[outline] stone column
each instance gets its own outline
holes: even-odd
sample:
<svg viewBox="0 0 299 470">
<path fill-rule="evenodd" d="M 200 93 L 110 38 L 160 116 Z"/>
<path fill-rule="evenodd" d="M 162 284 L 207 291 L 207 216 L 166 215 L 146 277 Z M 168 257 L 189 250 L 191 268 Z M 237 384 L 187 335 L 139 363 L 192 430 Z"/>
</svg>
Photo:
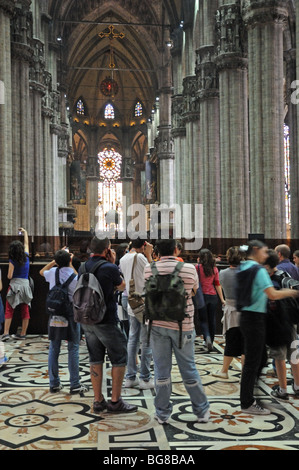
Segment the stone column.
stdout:
<svg viewBox="0 0 299 470">
<path fill-rule="evenodd" d="M 243 2 L 243 17 L 248 30 L 248 59 L 249 81 L 249 113 L 250 135 L 250 167 L 251 201 L 251 233 L 264 233 L 267 239 L 284 239 L 286 235 L 285 200 L 284 185 L 284 124 L 283 53 L 283 37 L 284 25 L 288 15 L 287 8 L 284 1 L 272 0 L 267 2 L 247 0 Z"/>
<path fill-rule="evenodd" d="M 189 76 L 184 79 L 184 110 L 183 115 L 186 131 L 186 146 L 184 154 L 182 172 L 180 176 L 182 181 L 182 203 L 191 205 L 191 218 L 194 222 L 195 212 L 195 204 L 201 203 L 199 179 L 200 181 L 199 167 L 200 153 L 199 146 L 200 120 L 200 103 L 197 95 L 198 81 L 196 76 Z"/>
<path fill-rule="evenodd" d="M 44 235 L 45 216 L 44 205 L 44 198 L 43 198 L 45 183 L 45 160 L 43 150 L 43 138 L 42 105 L 42 100 L 46 93 L 46 87 L 44 83 L 44 46 L 42 42 L 37 39 L 33 41 L 34 47 L 34 59 L 33 64 L 30 70 L 30 95 L 32 115 L 32 122 L 31 131 L 32 153 L 31 157 L 34 162 L 34 179 L 35 183 L 34 188 L 34 212 L 35 216 L 33 221 L 34 227 L 33 234 L 39 236 Z"/>
<path fill-rule="evenodd" d="M 296 137 L 296 142 L 292 141 L 296 148 L 296 159 L 294 160 L 294 164 L 292 168 L 292 178 L 291 182 L 292 186 L 291 193 L 292 215 L 292 223 L 291 228 L 292 234 L 292 238 L 299 239 L 299 185 L 299 166 L 298 162 L 299 158 L 299 138 L 297 137 L 299 132 L 299 103 L 298 99 L 299 79 L 299 16 L 299 3 L 297 0 L 296 5 L 296 79 L 298 84 L 295 91 L 294 101 L 296 104 L 296 97 L 298 103 L 296 106 L 297 122 L 296 129 L 293 135 L 297 136 Z M 291 135 L 291 139 L 293 138 Z"/>
<path fill-rule="evenodd" d="M 44 215 L 44 219 L 43 234 L 46 236 L 53 236 L 57 234 L 53 232 L 53 226 L 54 216 L 56 212 L 56 208 L 54 205 L 53 195 L 54 191 L 53 183 L 54 179 L 54 164 L 52 154 L 51 131 L 51 122 L 53 115 L 53 110 L 48 106 L 45 99 L 42 106 L 42 130 L 43 140 L 42 144 L 43 162 L 44 171 L 43 186 L 44 184 L 43 192 L 44 196 L 42 199 L 42 204 Z M 58 226 L 57 231 L 58 233 Z"/>
<path fill-rule="evenodd" d="M 219 101 L 219 88 L 217 71 L 215 61 L 215 46 L 201 46 L 197 51 L 197 65 L 196 69 L 197 73 L 199 88 L 198 96 L 200 101 L 200 132 L 199 153 L 200 157 L 199 168 L 199 182 L 203 208 L 203 230 L 204 238 L 221 238 L 221 209 L 220 144 Z"/>
<path fill-rule="evenodd" d="M 292 86 L 296 79 L 296 49 L 291 49 L 284 54 L 286 66 L 285 89 L 285 103 L 287 111 L 287 115 L 285 117 L 285 124 L 289 126 L 290 134 L 290 181 L 291 203 L 291 234 L 290 232 L 291 239 L 298 240 L 299 238 L 299 183 L 298 134 L 297 128 L 298 118 L 297 114 L 298 106 L 293 99 L 293 94 L 294 90 Z"/>
<path fill-rule="evenodd" d="M 12 47 L 11 51 L 12 55 L 12 133 L 13 137 L 12 154 L 13 178 L 13 185 L 16 189 L 16 196 L 13 201 L 13 218 L 15 226 L 24 226 L 31 235 L 34 231 L 34 188 L 35 184 L 33 159 L 31 149 L 31 106 L 29 94 L 29 71 L 30 65 L 33 55 L 33 50 L 30 43 L 32 23 L 29 14 L 30 1 L 22 1 L 16 9 L 12 24 Z"/>
<path fill-rule="evenodd" d="M 249 157 L 248 126 L 248 78 L 247 59 L 242 57 L 242 50 L 244 46 L 242 39 L 243 35 L 243 28 L 239 5 L 235 5 L 231 4 L 220 7 L 216 15 L 217 39 L 217 47 L 218 55 L 216 60 L 219 76 L 220 106 L 220 138 L 221 160 L 221 203 L 222 225 L 222 238 L 247 239 L 250 227 Z"/>
<path fill-rule="evenodd" d="M 3 84 L 2 88 L 4 97 L 1 97 L 0 112 L 0 185 L 1 189 L 0 194 L 0 203 L 1 207 L 0 216 L 0 231 L 1 235 L 15 235 L 17 228 L 13 223 L 13 214 L 12 201 L 16 196 L 14 192 L 15 190 L 12 183 L 12 139 L 11 130 L 12 126 L 11 115 L 11 37 L 10 22 L 13 14 L 15 1 L 11 0 L 7 0 L 0 3 L 0 79 Z"/>
<path fill-rule="evenodd" d="M 199 8 L 200 25 L 199 40 L 200 47 L 196 52 L 197 57 L 196 62 L 196 73 L 198 81 L 198 91 L 200 119 L 199 152 L 199 177 L 200 193 L 202 198 L 200 202 L 203 204 L 203 232 L 204 238 L 221 238 L 221 191 L 220 168 L 220 141 L 219 136 L 220 132 L 219 113 L 219 87 L 217 70 L 215 62 L 216 54 L 215 17 L 218 6 L 218 0 L 201 0 Z"/>
<path fill-rule="evenodd" d="M 87 169 L 86 180 L 87 201 L 89 212 L 90 229 L 91 228 L 95 229 L 98 222 L 97 215 L 97 210 L 99 202 L 98 190 L 99 176 L 98 152 L 97 143 L 97 128 L 95 127 L 90 130 L 89 138 L 88 140 L 89 144 L 88 153 L 89 153 Z"/>
<path fill-rule="evenodd" d="M 163 61 L 164 65 L 161 69 L 160 83 L 161 83 L 159 104 L 160 114 L 160 120 L 158 129 L 159 133 L 158 138 L 158 155 L 159 163 L 160 185 L 160 204 L 168 204 L 168 207 L 172 206 L 175 202 L 174 169 L 174 149 L 173 140 L 171 134 L 171 101 L 172 91 L 171 60 L 170 50 L 166 47 L 162 52 Z"/>
</svg>

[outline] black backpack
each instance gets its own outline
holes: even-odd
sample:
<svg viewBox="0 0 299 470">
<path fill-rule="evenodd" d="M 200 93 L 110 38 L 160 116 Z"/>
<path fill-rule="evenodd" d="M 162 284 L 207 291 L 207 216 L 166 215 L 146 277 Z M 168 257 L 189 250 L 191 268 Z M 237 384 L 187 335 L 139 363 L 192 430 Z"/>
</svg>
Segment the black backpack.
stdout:
<svg viewBox="0 0 299 470">
<path fill-rule="evenodd" d="M 181 348 L 182 326 L 182 322 L 187 316 L 185 312 L 187 301 L 187 294 L 185 288 L 184 282 L 179 273 L 184 265 L 184 262 L 178 262 L 173 272 L 169 274 L 163 275 L 159 274 L 155 261 L 151 265 L 152 275 L 145 283 L 145 320 L 149 320 L 148 337 L 148 343 L 149 339 L 152 321 L 178 322 L 180 331 L 180 346 Z"/>
<path fill-rule="evenodd" d="M 86 271 L 86 263 L 83 264 L 80 269 L 81 273 L 76 286 L 73 296 L 73 304 L 74 320 L 78 323 L 89 325 L 92 325 L 101 323 L 106 313 L 106 305 L 102 288 L 94 272 L 101 266 L 108 261 L 102 260 L 97 262 L 89 272 Z"/>
<path fill-rule="evenodd" d="M 77 276 L 73 272 L 68 279 L 62 284 L 60 283 L 59 274 L 59 268 L 57 268 L 55 272 L 55 284 L 52 288 L 48 293 L 46 301 L 46 310 L 49 316 L 62 316 L 68 318 L 72 311 L 72 303 L 69 298 L 68 291 L 68 287 L 73 280 Z"/>
<path fill-rule="evenodd" d="M 237 267 L 236 276 L 236 286 L 235 290 L 237 310 L 241 312 L 242 308 L 250 306 L 251 304 L 252 285 L 255 277 L 257 274 L 258 270 L 264 267 L 258 264 L 254 264 L 254 265 L 247 269 L 243 270 Z"/>
</svg>

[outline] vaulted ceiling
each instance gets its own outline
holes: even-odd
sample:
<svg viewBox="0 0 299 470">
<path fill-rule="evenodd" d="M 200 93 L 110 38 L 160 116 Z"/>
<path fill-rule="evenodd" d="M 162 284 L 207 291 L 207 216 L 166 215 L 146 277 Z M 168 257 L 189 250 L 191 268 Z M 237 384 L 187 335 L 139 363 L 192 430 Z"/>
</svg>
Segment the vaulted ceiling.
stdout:
<svg viewBox="0 0 299 470">
<path fill-rule="evenodd" d="M 161 84 L 161 78 L 167 50 L 166 44 L 172 30 L 178 26 L 181 16 L 181 8 L 182 0 L 73 0 L 49 0 L 49 13 L 53 20 L 54 29 L 52 34 L 61 39 L 62 56 L 62 65 L 66 73 L 67 90 L 70 107 L 73 108 L 79 97 L 83 98 L 92 125 L 100 122 L 107 99 L 100 90 L 101 83 L 107 77 L 113 78 L 118 83 L 118 92 L 112 99 L 120 125 L 129 125 L 132 119 L 134 106 L 137 100 L 141 101 L 145 110 L 144 117 L 149 117 Z M 113 32 L 115 38 L 107 37 L 109 32 Z"/>
</svg>

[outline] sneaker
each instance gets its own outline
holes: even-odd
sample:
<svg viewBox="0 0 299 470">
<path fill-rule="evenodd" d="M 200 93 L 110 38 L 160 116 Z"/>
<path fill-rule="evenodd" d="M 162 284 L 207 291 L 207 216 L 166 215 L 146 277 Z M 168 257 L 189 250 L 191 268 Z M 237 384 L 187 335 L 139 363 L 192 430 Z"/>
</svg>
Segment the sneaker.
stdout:
<svg viewBox="0 0 299 470">
<path fill-rule="evenodd" d="M 133 379 L 126 379 L 125 381 L 124 388 L 133 388 L 139 386 L 139 379 L 137 378 Z"/>
<path fill-rule="evenodd" d="M 209 421 L 210 417 L 210 413 L 209 408 L 204 415 L 203 417 L 198 417 L 197 422 L 200 423 L 207 423 Z"/>
<path fill-rule="evenodd" d="M 81 384 L 79 386 L 72 389 L 70 389 L 70 394 L 74 394 L 78 393 L 80 394 L 84 394 L 84 393 L 89 391 L 89 386 Z"/>
<path fill-rule="evenodd" d="M 106 410 L 107 408 L 107 403 L 105 399 L 103 398 L 104 399 L 100 402 L 98 401 L 94 401 L 93 406 L 93 412 L 96 413 L 100 413 Z"/>
<path fill-rule="evenodd" d="M 294 386 L 294 380 L 292 383 L 292 387 L 295 397 L 299 397 L 299 390 L 298 389 L 296 390 Z"/>
<path fill-rule="evenodd" d="M 248 408 L 244 409 L 241 408 L 241 411 L 248 414 L 257 415 L 267 415 L 271 414 L 271 411 L 262 407 L 255 402 Z"/>
<path fill-rule="evenodd" d="M 228 379 L 229 377 L 228 378 L 228 373 L 220 372 L 222 371 L 218 371 L 214 373 L 213 372 L 212 376 L 224 379 Z"/>
<path fill-rule="evenodd" d="M 168 420 L 164 420 L 160 419 L 156 414 L 154 417 L 158 422 L 160 425 L 165 425 L 169 424 L 169 421 Z"/>
<path fill-rule="evenodd" d="M 210 338 L 208 337 L 206 340 L 205 345 L 210 353 L 211 352 L 213 351 L 213 344 Z"/>
<path fill-rule="evenodd" d="M 274 386 L 271 392 L 271 395 L 275 398 L 282 401 L 289 401 L 289 397 L 288 393 L 283 393 L 279 385 L 275 385 L 277 386 Z"/>
<path fill-rule="evenodd" d="M 108 402 L 107 407 L 107 411 L 111 413 L 127 413 L 136 412 L 138 408 L 138 406 L 136 405 L 131 405 L 123 400 L 121 397 L 116 403 L 114 403 L 111 401 Z"/>
<path fill-rule="evenodd" d="M 50 392 L 53 393 L 57 393 L 59 392 L 63 389 L 63 385 L 59 384 L 61 385 L 54 387 L 50 387 Z"/>
<path fill-rule="evenodd" d="M 14 334 L 12 336 L 13 339 L 22 340 L 24 340 L 26 337 L 26 335 Z"/>
<path fill-rule="evenodd" d="M 141 379 L 139 383 L 139 388 L 142 390 L 150 389 L 154 389 L 155 387 L 153 379 L 148 380 L 150 381 L 145 381 Z"/>
<path fill-rule="evenodd" d="M 10 335 L 8 334 L 4 335 L 2 335 L 1 340 L 3 342 L 5 342 L 11 339 Z"/>
</svg>

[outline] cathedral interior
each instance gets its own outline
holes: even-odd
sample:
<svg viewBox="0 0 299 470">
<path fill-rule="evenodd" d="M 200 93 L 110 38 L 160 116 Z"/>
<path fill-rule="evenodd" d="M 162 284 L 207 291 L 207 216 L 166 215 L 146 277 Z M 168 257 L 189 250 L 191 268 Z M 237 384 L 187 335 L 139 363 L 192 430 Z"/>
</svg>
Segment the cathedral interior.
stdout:
<svg viewBox="0 0 299 470">
<path fill-rule="evenodd" d="M 192 424 L 189 417 L 189 403 L 178 377 L 174 387 L 175 416 L 170 426 L 163 430 L 152 418 L 153 391 L 134 391 L 126 397 L 140 406 L 138 415 L 122 420 L 93 414 L 90 408 L 91 394 L 76 400 L 64 393 L 53 397 L 48 393 L 46 364 L 47 340 L 45 335 L 47 319 L 41 314 L 46 289 L 38 275 L 40 265 L 50 259 L 59 247 L 66 246 L 80 255 L 94 233 L 107 233 L 115 244 L 128 239 L 127 226 L 135 220 L 134 230 L 151 240 L 153 207 L 166 207 L 170 233 L 183 241 L 197 237 L 195 227 L 199 226 L 202 243 L 221 258 L 230 246 L 242 244 L 252 237 L 264 239 L 271 248 L 285 242 L 294 250 L 299 248 L 299 30 L 296 20 L 299 14 L 299 0 L 0 0 L 0 253 L 4 300 L 7 284 L 8 246 L 13 239 L 20 239 L 19 226 L 27 230 L 30 242 L 31 271 L 40 297 L 32 303 L 33 317 L 26 342 L 9 344 L 7 353 L 9 360 L 4 370 L 0 370 L 1 405 L 6 411 L 0 415 L 0 449 L 67 450 L 71 449 L 106 450 L 142 448 L 155 450 L 242 449 L 298 449 L 298 403 L 295 399 L 287 405 L 277 404 L 269 394 L 275 380 L 265 374 L 258 393 L 276 410 L 269 419 L 243 417 L 237 411 L 240 363 L 235 360 L 228 382 L 212 378 L 212 372 L 222 360 L 223 342 L 220 334 L 214 354 L 203 355 L 199 338 L 197 345 L 197 362 L 214 409 L 213 420 L 208 426 Z M 89 380 L 86 350 L 82 347 L 82 377 Z M 183 253 L 186 260 L 197 260 L 198 248 Z M 111 392 L 110 365 L 107 359 L 107 395 Z M 185 227 L 184 209 L 188 214 L 189 229 Z M 67 375 L 66 358 L 61 366 Z M 157 223 L 159 231 L 163 225 L 160 218 Z M 141 207 L 142 217 L 135 217 Z"/>
</svg>

